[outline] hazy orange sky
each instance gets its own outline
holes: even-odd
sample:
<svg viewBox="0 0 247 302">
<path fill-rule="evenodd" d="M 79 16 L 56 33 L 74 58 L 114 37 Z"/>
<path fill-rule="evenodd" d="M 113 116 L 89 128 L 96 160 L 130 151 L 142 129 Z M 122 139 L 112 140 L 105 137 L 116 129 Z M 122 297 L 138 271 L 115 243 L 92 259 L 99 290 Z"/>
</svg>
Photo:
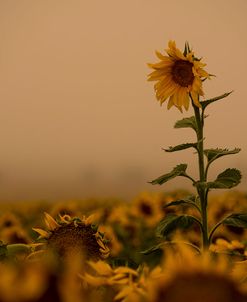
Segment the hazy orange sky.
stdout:
<svg viewBox="0 0 247 302">
<path fill-rule="evenodd" d="M 178 163 L 189 163 L 188 172 L 197 177 L 197 159 L 191 150 L 168 154 L 160 149 L 173 145 L 194 141 L 194 135 L 189 129 L 175 130 L 173 126 L 176 120 L 192 115 L 192 110 L 182 115 L 175 107 L 168 111 L 156 101 L 152 83 L 145 81 L 150 71 L 145 63 L 157 61 L 154 53 L 155 49 L 162 51 L 167 47 L 168 39 L 174 39 L 182 49 L 185 41 L 189 41 L 198 57 L 202 56 L 209 72 L 218 75 L 204 85 L 206 97 L 212 97 L 234 89 L 232 96 L 209 107 L 205 130 L 205 147 L 242 148 L 241 153 L 220 159 L 214 166 L 209 176 L 213 178 L 225 168 L 236 167 L 242 171 L 243 179 L 239 189 L 246 190 L 247 156 L 247 144 L 245 132 L 247 128 L 246 103 L 247 4 L 246 0 L 184 1 L 138 0 L 66 0 L 0 0 L 0 147 L 0 200 L 39 199 L 68 199 L 92 196 L 119 196 L 128 199 L 142 190 L 168 191 L 177 187 L 190 188 L 190 181 L 178 178 L 161 187 L 154 187 L 146 182 L 170 171 Z"/>
</svg>

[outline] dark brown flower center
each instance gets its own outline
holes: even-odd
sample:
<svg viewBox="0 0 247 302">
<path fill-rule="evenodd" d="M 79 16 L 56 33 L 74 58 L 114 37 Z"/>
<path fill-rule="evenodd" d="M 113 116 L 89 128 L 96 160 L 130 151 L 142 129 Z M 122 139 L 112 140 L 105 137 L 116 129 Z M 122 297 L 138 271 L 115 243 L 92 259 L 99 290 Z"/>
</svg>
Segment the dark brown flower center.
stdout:
<svg viewBox="0 0 247 302">
<path fill-rule="evenodd" d="M 218 302 L 222 301 L 227 302 L 236 302 L 234 301 L 242 302 L 246 301 L 246 297 L 243 296 L 232 282 L 226 278 L 215 275 L 208 275 L 201 273 L 196 273 L 191 275 L 180 275 L 169 284 L 163 287 L 158 290 L 157 295 L 155 302 L 161 302 L 165 301 L 174 302 L 178 302 L 182 301 L 187 302 L 195 301 L 206 302 Z"/>
<path fill-rule="evenodd" d="M 192 71 L 193 64 L 190 62 L 183 60 L 179 60 L 174 63 L 174 64 L 171 71 L 174 82 L 183 87 L 187 87 L 190 85 L 192 85 L 194 79 L 194 75 Z"/>
<path fill-rule="evenodd" d="M 153 213 L 152 209 L 150 205 L 144 202 L 143 201 L 140 205 L 141 212 L 145 215 L 148 216 L 152 215 Z"/>
<path fill-rule="evenodd" d="M 87 259 L 91 259 L 100 260 L 100 255 L 99 246 L 96 239 L 95 235 L 95 231 L 89 226 L 82 224 L 78 224 L 76 227 L 73 223 L 66 225 L 62 226 L 54 230 L 48 240 L 48 246 L 57 252 L 59 256 L 63 257 L 71 253 L 77 252 L 83 254 Z"/>
</svg>

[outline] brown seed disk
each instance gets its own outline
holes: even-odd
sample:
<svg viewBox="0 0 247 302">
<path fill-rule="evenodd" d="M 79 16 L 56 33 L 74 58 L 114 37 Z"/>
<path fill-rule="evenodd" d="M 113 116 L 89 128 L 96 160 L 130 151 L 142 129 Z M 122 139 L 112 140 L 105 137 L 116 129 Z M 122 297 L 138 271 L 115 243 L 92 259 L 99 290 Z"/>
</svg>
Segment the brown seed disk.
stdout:
<svg viewBox="0 0 247 302">
<path fill-rule="evenodd" d="M 174 63 L 174 64 L 171 71 L 174 82 L 183 87 L 187 87 L 190 85 L 192 85 L 194 79 L 194 75 L 192 71 L 193 64 L 190 62 L 183 60 L 179 60 Z"/>
<path fill-rule="evenodd" d="M 145 202 L 144 200 L 140 205 L 141 212 L 145 215 L 147 216 L 151 216 L 153 214 L 153 210 L 152 210 L 151 206 L 146 203 Z"/>
<path fill-rule="evenodd" d="M 207 302 L 217 302 L 221 301 L 228 302 L 245 302 L 246 298 L 238 290 L 233 282 L 221 276 L 204 274 L 202 273 L 197 273 L 189 275 L 181 275 L 176 278 L 169 284 L 159 289 L 158 290 L 156 298 L 153 302 L 161 302 L 165 301 L 174 302 L 181 302 L 179 301 L 188 302 L 194 301 Z"/>
<path fill-rule="evenodd" d="M 76 227 L 73 223 L 66 225 L 64 225 L 54 230 L 48 240 L 48 247 L 56 251 L 59 256 L 63 257 L 76 252 L 82 253 L 86 259 L 93 259 L 97 260 L 100 259 L 100 255 L 99 246 L 96 239 L 95 234 L 95 230 L 94 232 L 89 224 L 89 226 L 82 224 L 78 224 Z"/>
</svg>

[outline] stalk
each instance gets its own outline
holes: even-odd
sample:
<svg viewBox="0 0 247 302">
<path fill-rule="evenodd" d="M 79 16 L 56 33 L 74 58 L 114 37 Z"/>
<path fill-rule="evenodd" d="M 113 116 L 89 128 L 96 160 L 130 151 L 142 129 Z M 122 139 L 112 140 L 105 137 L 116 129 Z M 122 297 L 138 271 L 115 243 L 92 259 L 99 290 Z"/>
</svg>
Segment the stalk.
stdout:
<svg viewBox="0 0 247 302">
<path fill-rule="evenodd" d="M 206 176 L 204 164 L 204 154 L 203 133 L 204 121 L 203 112 L 201 115 L 200 110 L 197 106 L 194 105 L 193 100 L 192 102 L 193 106 L 197 125 L 197 142 L 198 146 L 197 151 L 198 155 L 199 177 L 200 177 L 199 184 L 197 187 L 197 191 L 200 199 L 201 211 L 202 234 L 203 248 L 204 250 L 208 249 L 209 244 L 208 231 L 207 207 L 207 190 L 204 185 L 206 181 Z"/>
</svg>

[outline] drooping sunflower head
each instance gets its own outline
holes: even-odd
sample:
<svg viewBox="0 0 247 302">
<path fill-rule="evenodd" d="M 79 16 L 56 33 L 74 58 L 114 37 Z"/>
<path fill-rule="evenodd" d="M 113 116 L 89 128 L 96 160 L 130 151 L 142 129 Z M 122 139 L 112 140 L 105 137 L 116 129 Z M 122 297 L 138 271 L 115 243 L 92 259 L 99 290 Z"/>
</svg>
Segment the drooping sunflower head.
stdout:
<svg viewBox="0 0 247 302">
<path fill-rule="evenodd" d="M 104 234 L 98 231 L 97 227 L 92 223 L 92 216 L 86 217 L 82 219 L 78 218 L 72 218 L 68 215 L 59 216 L 59 220 L 56 220 L 52 217 L 49 214 L 45 213 L 45 222 L 48 230 L 44 230 L 39 228 L 32 228 L 40 235 L 39 239 L 44 239 L 44 244 L 47 249 L 54 251 L 61 257 L 63 258 L 71 255 L 80 253 L 87 259 L 97 260 L 107 258 L 110 252 L 108 248 L 104 239 Z"/>
<path fill-rule="evenodd" d="M 148 80 L 158 82 L 154 85 L 157 100 L 160 101 L 161 106 L 169 97 L 168 105 L 168 109 L 175 105 L 181 112 L 183 107 L 188 111 L 191 96 L 193 102 L 197 107 L 201 107 L 199 100 L 199 96 L 203 96 L 202 83 L 203 79 L 209 78 L 209 74 L 202 68 L 207 64 L 202 63 L 200 59 L 196 58 L 187 43 L 185 45 L 185 49 L 183 53 L 176 47 L 175 41 L 169 41 L 168 46 L 169 47 L 166 51 L 168 55 L 162 55 L 160 52 L 156 51 L 156 55 L 160 60 L 160 62 L 152 64 L 148 64 L 150 68 L 155 70 L 149 74 Z"/>
</svg>

